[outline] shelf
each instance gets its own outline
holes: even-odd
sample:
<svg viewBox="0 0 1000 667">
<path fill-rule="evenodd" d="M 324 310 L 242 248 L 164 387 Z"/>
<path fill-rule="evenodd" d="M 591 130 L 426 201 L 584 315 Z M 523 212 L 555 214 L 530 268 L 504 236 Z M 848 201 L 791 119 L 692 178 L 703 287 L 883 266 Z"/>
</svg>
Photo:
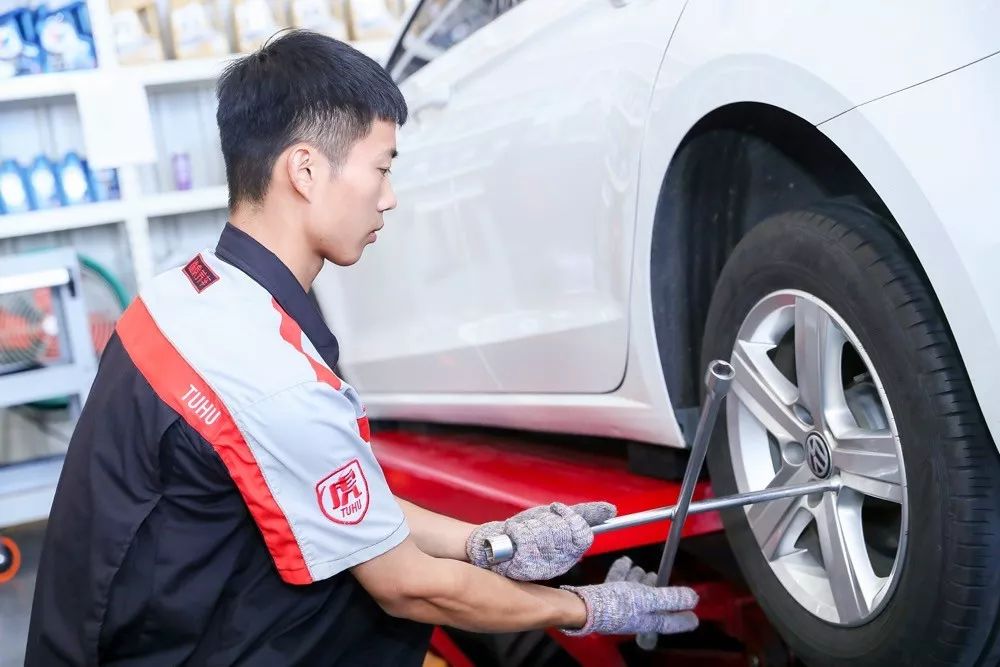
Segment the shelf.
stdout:
<svg viewBox="0 0 1000 667">
<path fill-rule="evenodd" d="M 225 56 L 216 58 L 181 60 L 170 60 L 142 65 L 138 65 L 127 68 L 136 72 L 141 80 L 147 87 L 215 81 L 226 65 L 239 57 L 239 53 Z"/>
<path fill-rule="evenodd" d="M 128 207 L 121 201 L 92 203 L 18 214 L 0 215 L 0 239 L 21 236 L 104 225 L 125 221 L 127 215 Z"/>
<path fill-rule="evenodd" d="M 7 102 L 68 96 L 75 96 L 76 90 L 90 80 L 99 70 L 82 70 L 78 71 L 47 73 L 17 77 L 3 80 L 0 84 L 0 102 Z"/>
<path fill-rule="evenodd" d="M 143 84 L 150 87 L 215 81 L 228 63 L 245 54 L 230 54 L 217 58 L 182 60 L 169 60 L 147 64 L 124 67 L 120 69 L 135 73 Z M 0 103 L 5 102 L 67 96 L 75 96 L 77 90 L 106 70 L 98 69 L 30 75 L 0 81 Z M 384 60 L 392 44 L 392 40 L 366 40 L 352 43 L 357 49 L 377 60 Z"/>
<path fill-rule="evenodd" d="M 160 86 L 214 81 L 222 72 L 226 65 L 245 54 L 230 54 L 217 58 L 182 60 L 171 60 L 143 65 L 134 66 L 134 71 L 138 72 L 140 78 L 146 86 Z M 365 40 L 351 43 L 354 47 L 371 57 L 377 60 L 387 57 L 392 40 Z"/>
<path fill-rule="evenodd" d="M 0 215 L 0 239 L 5 238 L 111 224 L 124 221 L 134 211 L 123 201 L 110 201 L 8 215 Z M 186 191 L 169 192 L 142 197 L 139 201 L 139 210 L 147 217 L 160 217 L 228 208 L 228 190 L 226 186 L 215 186 Z"/>
<path fill-rule="evenodd" d="M 10 526 L 45 519 L 49 514 L 55 490 L 63 465 L 65 457 L 61 456 L 15 463 L 0 467 L 0 526 Z"/>
<path fill-rule="evenodd" d="M 228 186 L 214 186 L 185 191 L 168 192 L 145 196 L 141 201 L 141 205 L 147 217 L 159 217 L 228 208 Z"/>
<path fill-rule="evenodd" d="M 222 72 L 226 65 L 245 54 L 229 54 L 218 58 L 183 60 L 172 60 L 136 66 L 134 70 L 139 73 L 140 78 L 146 86 L 160 86 L 214 81 Z M 392 44 L 391 40 L 368 40 L 351 43 L 354 47 L 376 60 L 386 57 Z"/>
</svg>

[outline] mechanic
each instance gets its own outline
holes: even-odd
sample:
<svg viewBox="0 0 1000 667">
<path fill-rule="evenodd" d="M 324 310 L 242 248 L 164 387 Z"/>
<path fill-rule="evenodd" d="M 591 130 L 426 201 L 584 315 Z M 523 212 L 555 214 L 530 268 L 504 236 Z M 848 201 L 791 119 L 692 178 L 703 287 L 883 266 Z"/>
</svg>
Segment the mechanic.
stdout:
<svg viewBox="0 0 1000 667">
<path fill-rule="evenodd" d="M 654 588 L 648 574 L 620 559 L 600 585 L 555 588 L 526 582 L 558 577 L 579 560 L 593 541 L 592 526 L 615 515 L 609 503 L 540 506 L 502 521 L 476 526 L 427 511 L 393 496 L 370 447 L 368 420 L 357 392 L 335 375 L 339 345 L 307 293 L 326 259 L 343 267 L 358 261 L 396 201 L 389 179 L 397 126 L 406 122 L 407 108 L 401 93 L 382 67 L 350 46 L 314 33 L 295 31 L 232 63 L 219 79 L 217 117 L 229 188 L 230 219 L 214 249 L 156 277 L 127 309 L 102 357 L 97 377 L 69 446 L 45 536 L 29 630 L 26 665 L 65 664 L 420 665 L 434 624 L 481 632 L 509 632 L 556 626 L 569 633 L 680 632 L 697 626 L 695 592 L 685 588 Z M 485 536 L 507 533 L 518 547 L 514 560 L 490 568 L 482 548 Z"/>
</svg>

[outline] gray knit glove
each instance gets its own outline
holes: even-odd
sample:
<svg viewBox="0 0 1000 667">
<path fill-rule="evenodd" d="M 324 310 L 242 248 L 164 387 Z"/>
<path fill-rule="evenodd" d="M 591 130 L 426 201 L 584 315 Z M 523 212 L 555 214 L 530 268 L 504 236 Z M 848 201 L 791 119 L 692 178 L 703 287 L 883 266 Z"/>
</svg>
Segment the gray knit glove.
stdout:
<svg viewBox="0 0 1000 667">
<path fill-rule="evenodd" d="M 474 530 L 468 539 L 466 549 L 471 563 L 511 579 L 526 581 L 548 580 L 565 573 L 576 564 L 593 543 L 594 536 L 592 526 L 602 523 L 616 515 L 616 507 L 607 502 L 589 502 L 570 506 L 558 503 L 528 509 L 506 520 L 486 523 Z M 511 560 L 491 566 L 487 558 L 485 539 L 505 533 L 514 544 L 515 552 Z"/>
<path fill-rule="evenodd" d="M 576 630 L 562 630 L 566 635 L 577 636 L 593 633 L 606 634 L 639 634 L 649 632 L 668 634 L 691 631 L 698 626 L 698 618 L 691 610 L 698 604 L 698 595 L 687 587 L 654 587 L 656 574 L 646 572 L 638 566 L 633 567 L 632 561 L 624 555 L 612 565 L 603 584 L 579 587 L 565 586 L 561 588 L 574 592 L 584 601 L 587 611 L 587 621 L 583 628 Z"/>
</svg>

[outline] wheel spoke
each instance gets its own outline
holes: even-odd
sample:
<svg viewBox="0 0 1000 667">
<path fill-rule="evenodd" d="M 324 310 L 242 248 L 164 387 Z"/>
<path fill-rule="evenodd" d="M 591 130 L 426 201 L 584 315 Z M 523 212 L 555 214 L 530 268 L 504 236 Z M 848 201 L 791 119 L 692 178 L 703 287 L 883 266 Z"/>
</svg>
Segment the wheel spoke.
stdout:
<svg viewBox="0 0 1000 667">
<path fill-rule="evenodd" d="M 870 612 L 872 603 L 882 581 L 875 574 L 867 557 L 861 526 L 860 503 L 853 503 L 851 508 L 842 508 L 843 495 L 826 493 L 815 511 L 820 547 L 834 602 L 841 623 L 855 622 L 864 619 Z"/>
<path fill-rule="evenodd" d="M 831 379 L 835 367 L 839 373 L 838 354 L 838 342 L 842 341 L 837 334 L 833 321 L 822 307 L 809 299 L 798 297 L 795 304 L 795 321 L 794 328 L 796 376 L 799 395 L 798 399 L 812 414 L 815 427 L 820 430 L 825 427 L 829 393 L 831 388 L 827 386 Z"/>
<path fill-rule="evenodd" d="M 894 502 L 901 503 L 903 498 L 902 475 L 895 439 L 889 431 L 872 431 L 855 428 L 840 435 L 832 452 L 833 464 L 839 469 L 843 485 L 856 490 L 863 494 Z"/>
<path fill-rule="evenodd" d="M 804 507 L 802 497 L 792 497 L 751 505 L 747 512 L 748 522 L 766 559 L 773 560 L 789 553 L 798 537 L 811 519 Z M 807 483 L 811 477 L 806 466 L 796 466 L 784 465 L 766 488 L 771 489 Z"/>
<path fill-rule="evenodd" d="M 736 376 L 732 391 L 755 418 L 782 442 L 792 441 L 803 442 L 808 429 L 794 414 L 791 409 L 797 393 L 793 385 L 789 383 L 766 355 L 770 345 L 738 340 L 733 352 L 732 361 Z"/>
</svg>

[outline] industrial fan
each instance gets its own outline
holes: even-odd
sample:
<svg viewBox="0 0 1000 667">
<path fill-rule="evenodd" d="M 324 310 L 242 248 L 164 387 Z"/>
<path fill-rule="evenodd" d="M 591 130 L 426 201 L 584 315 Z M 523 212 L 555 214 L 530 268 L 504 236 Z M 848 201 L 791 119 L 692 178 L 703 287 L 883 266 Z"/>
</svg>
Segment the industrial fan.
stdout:
<svg viewBox="0 0 1000 667">
<path fill-rule="evenodd" d="M 55 315 L 52 311 L 47 287 L 29 291 L 0 295 L 0 374 L 17 372 L 43 365 L 50 355 L 58 334 L 58 327 Z"/>
<path fill-rule="evenodd" d="M 60 319 L 56 310 L 56 304 L 50 288 L 39 288 L 31 290 L 0 295 L 0 375 L 65 362 L 67 353 L 59 328 Z M 120 282 L 104 267 L 94 260 L 83 255 L 79 256 L 83 299 L 86 307 L 89 327 L 95 353 L 99 357 L 112 334 L 117 320 L 128 303 L 128 297 Z M 57 398 L 31 403 L 33 407 L 50 408 L 66 407 L 66 399 Z"/>
</svg>

